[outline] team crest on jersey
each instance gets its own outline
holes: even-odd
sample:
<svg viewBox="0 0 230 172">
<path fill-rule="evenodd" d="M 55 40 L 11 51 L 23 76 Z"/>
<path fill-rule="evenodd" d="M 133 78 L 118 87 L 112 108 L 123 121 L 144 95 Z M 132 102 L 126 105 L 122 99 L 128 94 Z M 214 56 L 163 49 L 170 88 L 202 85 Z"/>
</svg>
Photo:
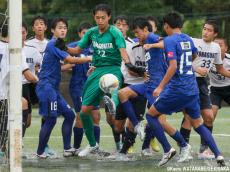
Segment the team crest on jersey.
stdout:
<svg viewBox="0 0 230 172">
<path fill-rule="evenodd" d="M 182 50 L 187 50 L 191 49 L 191 45 L 190 42 L 180 42 Z"/>
<path fill-rule="evenodd" d="M 173 58 L 174 54 L 173 52 L 168 52 L 167 54 L 168 58 Z"/>
</svg>

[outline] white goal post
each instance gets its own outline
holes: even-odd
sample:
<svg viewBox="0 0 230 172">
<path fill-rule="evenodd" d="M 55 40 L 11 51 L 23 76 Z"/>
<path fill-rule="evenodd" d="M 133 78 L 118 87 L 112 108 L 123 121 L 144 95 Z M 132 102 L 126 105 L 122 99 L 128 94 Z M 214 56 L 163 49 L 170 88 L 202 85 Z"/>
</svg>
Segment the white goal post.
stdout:
<svg viewBox="0 0 230 172">
<path fill-rule="evenodd" d="M 9 12 L 9 35 L 10 65 L 10 78 L 9 101 L 9 118 L 10 148 L 9 146 L 10 154 L 10 172 L 22 172 L 22 104 L 21 100 L 22 94 L 22 73 L 21 64 L 22 36 L 21 32 L 22 28 L 22 0 L 8 0 Z"/>
</svg>

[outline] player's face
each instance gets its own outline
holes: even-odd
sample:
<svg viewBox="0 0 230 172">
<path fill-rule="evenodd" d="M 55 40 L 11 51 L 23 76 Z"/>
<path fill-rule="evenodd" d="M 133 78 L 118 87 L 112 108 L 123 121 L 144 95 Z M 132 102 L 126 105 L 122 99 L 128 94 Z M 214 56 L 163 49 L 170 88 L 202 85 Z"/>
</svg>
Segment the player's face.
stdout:
<svg viewBox="0 0 230 172">
<path fill-rule="evenodd" d="M 54 37 L 59 38 L 65 38 L 67 33 L 67 28 L 66 24 L 62 22 L 58 22 L 55 28 L 56 29 L 53 29 L 51 30 L 54 35 Z"/>
<path fill-rule="evenodd" d="M 147 36 L 146 28 L 148 31 L 147 27 L 143 29 L 142 29 L 138 27 L 133 30 L 133 31 L 135 35 L 135 37 L 137 37 L 142 44 L 145 40 L 146 40 Z"/>
<path fill-rule="evenodd" d="M 88 29 L 85 29 L 81 30 L 81 32 L 78 32 L 79 37 L 82 38 L 84 36 Z"/>
<path fill-rule="evenodd" d="M 35 33 L 35 35 L 39 36 L 43 36 L 45 31 L 46 31 L 47 27 L 44 22 L 43 20 L 38 19 L 37 21 L 36 19 L 32 28 Z"/>
<path fill-rule="evenodd" d="M 214 39 L 217 35 L 218 34 L 214 32 L 214 30 L 213 26 L 209 24 L 205 24 L 202 31 L 202 39 L 206 42 L 210 42 L 214 40 Z"/>
<path fill-rule="evenodd" d="M 227 45 L 226 45 L 224 40 L 222 39 L 215 39 L 215 42 L 219 44 L 221 49 L 221 57 L 224 58 L 225 57 L 225 53 L 229 50 L 228 49 Z"/>
<path fill-rule="evenodd" d="M 22 40 L 24 43 L 27 37 L 27 32 L 25 28 L 23 26 L 22 29 Z"/>
<path fill-rule="evenodd" d="M 150 23 L 152 27 L 152 31 L 155 32 L 157 31 L 156 23 L 154 21 L 150 20 L 148 22 Z"/>
<path fill-rule="evenodd" d="M 100 31 L 104 31 L 108 28 L 109 24 L 109 19 L 110 21 L 111 16 L 107 16 L 109 15 L 104 11 L 97 11 L 94 16 L 94 19 Z"/>
<path fill-rule="evenodd" d="M 125 38 L 126 36 L 126 34 L 129 29 L 127 22 L 124 20 L 117 20 L 115 24 L 115 25 L 122 33 Z"/>
</svg>

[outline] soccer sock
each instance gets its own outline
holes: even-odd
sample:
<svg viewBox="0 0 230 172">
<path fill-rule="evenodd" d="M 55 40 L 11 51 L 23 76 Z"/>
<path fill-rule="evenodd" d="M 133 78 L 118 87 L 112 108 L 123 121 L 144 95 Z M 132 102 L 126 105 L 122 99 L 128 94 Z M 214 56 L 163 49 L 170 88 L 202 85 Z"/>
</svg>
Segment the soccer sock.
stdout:
<svg viewBox="0 0 230 172">
<path fill-rule="evenodd" d="M 178 130 L 172 135 L 170 136 L 178 143 L 180 147 L 184 147 L 188 145 L 187 144 L 185 140 Z"/>
<path fill-rule="evenodd" d="M 114 130 L 114 126 L 112 123 L 110 126 L 112 129 L 112 131 L 115 143 L 121 142 L 120 141 L 120 133 L 118 133 Z"/>
<path fill-rule="evenodd" d="M 119 103 L 118 90 L 117 88 L 116 90 L 114 90 L 111 94 L 111 98 L 115 104 L 115 107 L 117 107 Z"/>
<path fill-rule="evenodd" d="M 74 147 L 75 149 L 79 149 L 82 141 L 83 135 L 83 128 L 74 127 L 73 129 L 74 135 Z"/>
<path fill-rule="evenodd" d="M 94 126 L 94 134 L 96 142 L 99 144 L 100 140 L 100 127 L 95 125 Z"/>
<path fill-rule="evenodd" d="M 46 145 L 47 145 L 50 135 L 54 126 L 55 126 L 56 122 L 56 117 L 46 117 L 46 119 L 44 123 L 41 128 L 39 135 L 39 142 L 37 152 L 38 155 L 42 155 L 40 154 L 44 153 Z"/>
<path fill-rule="evenodd" d="M 171 146 L 168 141 L 164 133 L 164 129 L 163 128 L 158 120 L 158 119 L 159 118 L 155 117 L 150 116 L 152 115 L 146 114 L 146 118 L 148 122 L 149 126 L 150 126 L 153 134 L 161 144 L 163 148 L 165 153 L 169 152 L 171 148 Z"/>
<path fill-rule="evenodd" d="M 183 128 L 182 126 L 180 129 L 180 132 L 186 142 L 189 143 L 189 141 L 191 130 Z"/>
<path fill-rule="evenodd" d="M 215 155 L 215 157 L 216 157 L 221 154 L 218 148 L 212 135 L 210 131 L 202 124 L 203 125 L 198 126 L 200 127 L 195 128 L 195 130 L 204 140 Z"/>
<path fill-rule="evenodd" d="M 147 124 L 145 130 L 145 134 L 146 132 L 145 136 L 144 141 L 142 145 L 142 150 L 149 148 L 152 137 L 151 128 L 149 125 L 150 124 Z"/>
<path fill-rule="evenodd" d="M 135 143 L 135 139 L 137 134 L 133 132 L 132 132 L 127 128 L 126 127 L 125 136 L 125 137 L 123 145 L 121 151 L 120 149 L 120 153 L 126 154 L 129 148 Z"/>
<path fill-rule="evenodd" d="M 122 107 L 126 115 L 129 119 L 134 127 L 138 124 L 138 120 L 136 116 L 132 105 L 130 101 L 128 100 L 125 102 L 121 103 L 122 105 Z"/>
<path fill-rule="evenodd" d="M 30 110 L 26 109 L 22 111 L 22 137 L 24 137 L 25 133 L 27 126 L 26 128 L 27 122 L 29 111 Z"/>
<path fill-rule="evenodd" d="M 201 138 L 201 148 L 202 146 L 205 150 L 205 147 L 207 147 L 208 146 L 206 142 L 205 143 L 204 139 Z M 213 126 L 207 126 L 205 123 L 204 125 L 212 134 Z M 202 153 L 204 150 L 200 150 Z"/>
<path fill-rule="evenodd" d="M 94 134 L 94 129 L 92 116 L 89 114 L 87 114 L 80 112 L 80 115 L 82 122 L 84 130 L 85 133 L 88 141 L 90 145 L 91 146 L 95 146 L 96 144 L 96 142 Z"/>
<path fill-rule="evenodd" d="M 71 140 L 72 130 L 73 124 L 75 117 L 74 112 L 71 110 L 67 111 L 62 114 L 64 116 L 64 120 L 62 126 L 62 134 L 64 146 L 65 151 L 66 150 L 71 148 Z"/>
</svg>

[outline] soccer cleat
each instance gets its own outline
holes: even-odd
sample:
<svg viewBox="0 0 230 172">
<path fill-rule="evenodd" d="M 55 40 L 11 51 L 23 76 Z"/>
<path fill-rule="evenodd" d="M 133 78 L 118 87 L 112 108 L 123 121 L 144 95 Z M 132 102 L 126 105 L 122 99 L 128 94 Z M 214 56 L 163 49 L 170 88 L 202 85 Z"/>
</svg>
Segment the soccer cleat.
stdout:
<svg viewBox="0 0 230 172">
<path fill-rule="evenodd" d="M 111 153 L 100 149 L 98 149 L 95 151 L 91 153 L 96 154 L 100 156 L 101 157 L 107 157 L 111 155 Z"/>
<path fill-rule="evenodd" d="M 47 145 L 45 148 L 45 153 L 51 156 L 54 155 L 55 155 L 55 154 L 54 150 L 50 149 Z"/>
<path fill-rule="evenodd" d="M 207 149 L 202 152 L 198 154 L 198 159 L 202 160 L 207 159 L 214 159 L 215 157 L 213 153 L 208 149 Z"/>
<path fill-rule="evenodd" d="M 147 149 L 143 149 L 141 152 L 141 155 L 144 156 L 150 157 L 153 156 L 153 153 L 151 149 L 149 148 L 145 148 Z"/>
<path fill-rule="evenodd" d="M 39 155 L 40 154 L 36 154 L 36 156 L 40 159 L 48 159 L 46 158 L 50 157 L 50 155 L 44 152 L 43 153 Z"/>
<path fill-rule="evenodd" d="M 222 167 L 227 166 L 225 164 L 224 157 L 220 155 L 216 158 L 218 167 Z"/>
<path fill-rule="evenodd" d="M 161 160 L 158 164 L 158 166 L 163 166 L 164 165 L 171 159 L 176 155 L 176 150 L 173 148 L 172 147 L 169 151 L 169 152 L 163 154 L 163 156 Z"/>
<path fill-rule="evenodd" d="M 109 112 L 111 115 L 115 115 L 116 113 L 116 107 L 114 102 L 109 96 L 105 95 L 104 94 L 103 99 L 104 103 L 106 107 L 107 107 Z"/>
<path fill-rule="evenodd" d="M 131 148 L 130 146 L 127 152 L 129 154 L 130 154 L 134 153 L 134 149 L 132 145 Z"/>
<path fill-rule="evenodd" d="M 99 144 L 98 146 L 97 142 L 95 146 L 89 146 L 91 145 L 86 146 L 86 148 L 79 152 L 78 156 L 80 157 L 84 157 L 91 153 L 93 153 L 99 149 Z"/>
<path fill-rule="evenodd" d="M 192 159 L 191 151 L 191 147 L 188 143 L 187 146 L 181 148 L 181 151 L 179 155 L 179 158 L 177 162 L 182 163 L 183 162 L 187 162 Z"/>
<path fill-rule="evenodd" d="M 70 157 L 75 155 L 76 149 L 75 148 L 71 148 L 63 151 L 63 156 L 66 157 Z"/>
<path fill-rule="evenodd" d="M 135 126 L 134 130 L 140 138 L 141 141 L 143 141 L 145 137 L 144 127 L 145 126 L 141 124 L 143 123 L 139 123 Z"/>
<path fill-rule="evenodd" d="M 82 149 L 80 148 L 76 149 L 75 147 L 75 151 L 74 156 L 78 156 L 78 155 Z"/>
<path fill-rule="evenodd" d="M 156 152 L 159 152 L 160 150 L 160 148 L 156 139 L 157 138 L 153 138 L 152 140 L 151 138 L 150 145 L 152 150 Z"/>
</svg>

